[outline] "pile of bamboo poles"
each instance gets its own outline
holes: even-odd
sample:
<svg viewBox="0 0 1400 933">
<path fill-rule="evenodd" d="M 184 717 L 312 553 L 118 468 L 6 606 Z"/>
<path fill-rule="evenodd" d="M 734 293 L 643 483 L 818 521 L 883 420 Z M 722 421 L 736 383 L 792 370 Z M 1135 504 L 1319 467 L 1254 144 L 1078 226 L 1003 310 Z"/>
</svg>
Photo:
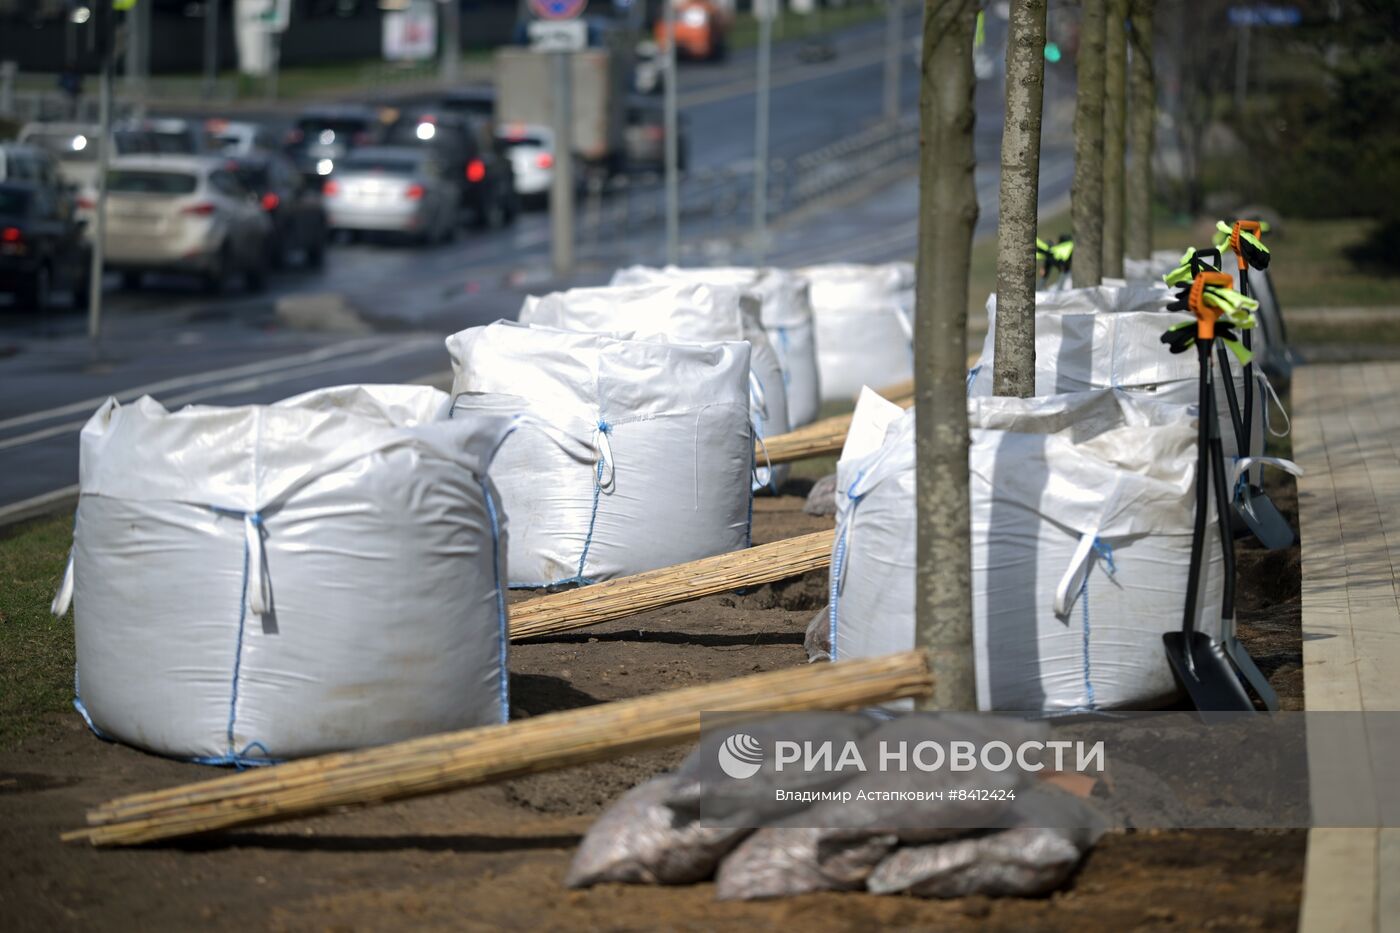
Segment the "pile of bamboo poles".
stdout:
<svg viewBox="0 0 1400 933">
<path fill-rule="evenodd" d="M 769 438 L 761 445 L 755 445 L 755 456 L 759 463 L 780 464 L 808 458 L 839 453 L 843 446 L 853 418 L 853 414 L 843 414 L 819 420 L 793 431 Z M 911 380 L 883 390 L 880 395 L 905 408 L 913 405 L 913 386 Z"/>
<path fill-rule="evenodd" d="M 913 651 L 876 658 L 783 670 L 568 711 L 547 714 L 506 725 L 489 726 L 250 771 L 175 788 L 114 799 L 88 812 L 88 827 L 63 834 L 64 841 L 85 841 L 98 846 L 132 845 L 312 815 L 338 807 L 380 804 L 610 758 L 647 748 L 697 739 L 701 712 L 725 712 L 739 719 L 783 712 L 857 709 L 902 698 L 929 696 L 933 687 L 925 653 Z"/>
<path fill-rule="evenodd" d="M 750 586 L 773 582 L 828 567 L 834 540 L 834 530 L 827 530 L 535 598 L 510 607 L 510 638 L 516 640 L 570 630 L 620 618 L 659 607 Z"/>
</svg>

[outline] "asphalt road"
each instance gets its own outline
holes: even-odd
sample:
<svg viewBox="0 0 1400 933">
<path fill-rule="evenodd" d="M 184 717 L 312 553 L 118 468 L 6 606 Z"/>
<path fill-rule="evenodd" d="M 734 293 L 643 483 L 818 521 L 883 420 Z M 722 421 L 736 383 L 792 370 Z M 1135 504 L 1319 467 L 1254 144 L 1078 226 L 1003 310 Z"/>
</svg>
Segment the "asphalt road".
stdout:
<svg viewBox="0 0 1400 933">
<path fill-rule="evenodd" d="M 323 273 L 284 272 L 260 295 L 231 294 L 210 299 L 179 279 L 149 281 L 139 292 L 108 291 L 100 350 L 87 341 L 84 316 L 59 311 L 38 322 L 0 307 L 0 519 L 72 492 L 78 480 L 78 431 L 108 395 L 126 401 L 150 394 L 171 408 L 193 403 L 232 404 L 268 402 L 317 387 L 352 382 L 404 382 L 439 374 L 449 366 L 441 339 L 451 332 L 515 314 L 524 295 L 563 286 L 549 275 L 548 216 L 531 212 L 503 231 L 465 233 L 455 244 L 426 248 L 371 244 L 333 247 Z M 870 23 L 836 36 L 833 59 L 815 64 L 798 60 L 798 41 L 775 47 L 771 114 L 772 155 L 788 160 L 869 127 L 880 115 L 883 81 L 883 23 Z M 917 188 L 910 169 L 880 181 L 852 177 L 848 194 L 808 209 L 772 230 L 767 261 L 787 265 L 836 260 L 877 261 L 913 255 Z M 689 126 L 691 170 L 745 168 L 753 164 L 753 59 L 751 49 L 721 64 L 683 67 L 680 101 Z M 603 282 L 616 265 L 664 261 L 661 225 L 638 222 L 619 234 L 581 244 L 584 261 L 573 283 Z M 979 233 L 994 230 L 1002 84 L 994 75 L 978 84 Z M 737 205 L 733 215 L 682 229 L 684 263 L 749 262 L 743 233 L 748 225 L 747 205 Z M 1048 137 L 1042 163 L 1042 204 L 1066 197 L 1072 160 L 1066 133 Z M 327 306 L 349 309 L 354 331 L 313 332 L 290 326 L 277 308 Z M 902 104 L 912 114 L 918 98 L 917 20 L 911 17 L 905 31 Z M 1047 113 L 1072 93 L 1072 82 L 1053 72 L 1047 90 Z M 999 47 L 998 22 L 992 20 L 988 46 Z"/>
</svg>

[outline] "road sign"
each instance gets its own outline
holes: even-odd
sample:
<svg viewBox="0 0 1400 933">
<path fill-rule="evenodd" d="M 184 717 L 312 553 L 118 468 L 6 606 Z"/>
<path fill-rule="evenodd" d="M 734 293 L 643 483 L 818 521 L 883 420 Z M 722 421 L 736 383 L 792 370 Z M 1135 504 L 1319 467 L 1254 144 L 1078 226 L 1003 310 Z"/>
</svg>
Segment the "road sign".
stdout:
<svg viewBox="0 0 1400 933">
<path fill-rule="evenodd" d="M 587 45 L 587 24 L 580 20 L 541 20 L 531 21 L 527 26 L 532 50 L 540 52 L 570 52 L 584 49 Z"/>
<path fill-rule="evenodd" d="M 1266 27 L 1288 27 L 1300 25 L 1302 18 L 1301 8 L 1293 6 L 1256 5 L 1254 6 L 1235 6 L 1228 9 L 1229 22 L 1232 26 L 1243 27 L 1261 26 Z"/>
<path fill-rule="evenodd" d="M 543 20 L 570 20 L 579 17 L 587 6 L 587 0 L 530 0 L 529 6 L 536 16 Z"/>
</svg>

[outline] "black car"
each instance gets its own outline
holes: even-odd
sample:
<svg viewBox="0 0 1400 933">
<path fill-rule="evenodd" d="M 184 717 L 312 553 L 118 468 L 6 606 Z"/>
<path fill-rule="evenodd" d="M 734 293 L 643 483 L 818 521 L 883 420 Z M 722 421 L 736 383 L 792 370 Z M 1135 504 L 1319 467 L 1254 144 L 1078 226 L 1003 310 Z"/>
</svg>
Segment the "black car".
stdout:
<svg viewBox="0 0 1400 933">
<path fill-rule="evenodd" d="M 274 268 L 281 268 L 287 265 L 292 256 L 300 254 L 308 268 L 319 268 L 323 265 L 328 226 L 319 185 L 309 183 L 287 157 L 274 153 L 262 153 L 228 159 L 228 166 L 245 186 L 256 195 L 262 208 L 273 222 L 273 231 L 269 241 L 270 260 Z"/>
<path fill-rule="evenodd" d="M 336 161 L 343 158 L 353 147 L 377 144 L 380 140 L 382 124 L 377 110 L 367 107 L 345 105 L 312 108 L 302 112 L 288 132 L 285 144 L 287 153 L 299 171 L 311 178 L 323 179 L 332 173 Z"/>
<path fill-rule="evenodd" d="M 492 123 L 495 115 L 495 89 L 490 86 L 470 86 L 455 88 L 444 92 L 439 101 L 443 111 Z"/>
<path fill-rule="evenodd" d="M 497 150 L 485 124 L 458 114 L 421 111 L 402 113 L 384 134 L 385 145 L 432 147 L 452 173 L 464 179 L 463 204 L 478 227 L 498 227 L 513 220 L 519 209 L 512 169 L 508 159 Z"/>
<path fill-rule="evenodd" d="M 48 307 L 54 287 L 72 289 L 75 305 L 84 306 L 88 296 L 89 252 L 82 235 L 82 225 L 73 219 L 57 190 L 30 182 L 0 182 L 0 294 L 12 296 L 14 306 L 22 310 L 43 311 Z"/>
</svg>

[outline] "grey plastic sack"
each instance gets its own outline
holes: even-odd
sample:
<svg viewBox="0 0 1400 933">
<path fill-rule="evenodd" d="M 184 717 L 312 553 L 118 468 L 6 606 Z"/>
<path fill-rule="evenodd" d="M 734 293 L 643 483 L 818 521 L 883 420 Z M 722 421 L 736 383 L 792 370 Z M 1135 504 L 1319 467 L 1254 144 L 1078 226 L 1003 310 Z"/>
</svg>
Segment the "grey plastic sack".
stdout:
<svg viewBox="0 0 1400 933">
<path fill-rule="evenodd" d="M 780 897 L 827 890 L 860 890 L 870 873 L 893 848 L 898 839 L 893 835 L 811 828 L 774 827 L 757 830 L 722 861 L 716 879 L 716 895 L 719 900 L 747 900 Z"/>
</svg>

